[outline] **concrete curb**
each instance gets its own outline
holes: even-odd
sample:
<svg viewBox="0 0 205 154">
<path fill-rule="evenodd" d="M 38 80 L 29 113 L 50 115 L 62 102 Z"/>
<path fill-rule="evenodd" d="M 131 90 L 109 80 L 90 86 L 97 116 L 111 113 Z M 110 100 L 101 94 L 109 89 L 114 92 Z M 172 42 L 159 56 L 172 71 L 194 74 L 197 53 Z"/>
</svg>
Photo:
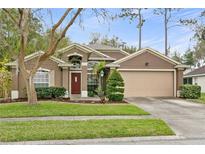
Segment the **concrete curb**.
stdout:
<svg viewBox="0 0 205 154">
<path fill-rule="evenodd" d="M 129 137 L 111 138 L 106 138 L 90 139 L 86 139 L 68 140 L 55 140 L 37 141 L 32 141 L 14 142 L 0 142 L 0 145 L 81 145 L 104 144 L 116 144 L 117 141 L 117 144 L 121 144 L 127 142 L 131 142 L 148 141 L 169 141 L 176 140 L 185 139 L 184 137 L 180 136 L 150 136 L 148 137 Z"/>
</svg>

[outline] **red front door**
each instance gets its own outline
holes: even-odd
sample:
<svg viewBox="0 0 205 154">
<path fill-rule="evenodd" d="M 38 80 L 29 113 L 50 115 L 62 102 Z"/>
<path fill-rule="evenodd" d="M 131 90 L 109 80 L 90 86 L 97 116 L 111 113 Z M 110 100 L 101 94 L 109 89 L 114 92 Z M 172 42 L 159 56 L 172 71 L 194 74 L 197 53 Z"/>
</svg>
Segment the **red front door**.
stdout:
<svg viewBox="0 0 205 154">
<path fill-rule="evenodd" d="M 81 90 L 81 74 L 79 73 L 72 73 L 71 76 L 71 94 L 80 94 Z"/>
</svg>

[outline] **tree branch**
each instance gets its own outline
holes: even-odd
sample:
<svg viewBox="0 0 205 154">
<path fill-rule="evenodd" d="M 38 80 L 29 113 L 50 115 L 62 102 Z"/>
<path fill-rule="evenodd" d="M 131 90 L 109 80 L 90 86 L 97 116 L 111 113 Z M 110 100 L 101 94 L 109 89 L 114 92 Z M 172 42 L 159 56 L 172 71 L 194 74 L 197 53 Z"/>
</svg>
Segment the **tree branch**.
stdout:
<svg viewBox="0 0 205 154">
<path fill-rule="evenodd" d="M 51 33 L 50 37 L 49 46 L 52 46 L 54 42 L 54 39 L 55 35 L 54 37 L 56 29 L 60 26 L 69 13 L 72 9 L 73 8 L 68 8 L 64 13 L 63 15 L 55 25 L 54 24 L 51 30 Z"/>
<path fill-rule="evenodd" d="M 52 30 L 55 31 L 62 23 L 66 17 L 73 8 L 68 8 L 58 22 L 53 26 Z"/>
<path fill-rule="evenodd" d="M 19 28 L 21 32 L 20 39 L 20 50 L 18 58 L 18 62 L 20 66 L 20 68 L 23 73 L 26 77 L 26 79 L 29 75 L 28 71 L 26 69 L 24 61 L 26 47 L 27 47 L 28 31 L 28 20 L 30 12 L 30 9 L 24 9 L 21 11 L 19 11 L 20 15 L 19 26 Z"/>
<path fill-rule="evenodd" d="M 80 13 L 82 10 L 82 8 L 79 8 L 76 13 L 67 25 L 63 31 L 59 39 L 58 38 L 58 42 L 63 38 L 64 38 L 67 31 L 69 27 L 73 24 L 77 17 Z"/>
<path fill-rule="evenodd" d="M 53 55 L 60 41 L 64 38 L 66 33 L 69 28 L 74 22 L 80 13 L 83 9 L 81 8 L 79 8 L 72 18 L 68 23 L 64 29 L 60 36 L 57 40 L 53 41 L 52 40 L 54 40 L 54 35 L 52 36 L 51 40 L 52 42 L 50 43 L 48 48 L 46 52 L 37 59 L 35 67 L 32 69 L 31 74 L 35 74 L 35 73 L 41 64 L 41 63 L 47 59 L 52 55 Z M 51 32 L 54 34 L 55 32 L 55 31 L 61 24 L 64 20 L 65 18 L 71 10 L 69 9 L 68 9 L 61 18 L 58 23 L 54 25 L 52 30 L 55 30 Z"/>
<path fill-rule="evenodd" d="M 44 56 L 45 55 L 45 58 L 50 56 L 50 55 L 54 54 L 54 53 L 59 42 L 64 38 L 66 33 L 69 28 L 74 22 L 75 20 L 82 10 L 82 8 L 79 8 L 73 17 L 68 23 L 62 32 L 59 38 L 57 39 L 53 45 L 53 50 L 50 50 L 50 52 L 46 52 L 44 55 L 42 55 L 40 59 L 41 62 L 41 59 L 44 60 Z"/>
<path fill-rule="evenodd" d="M 19 24 L 18 19 L 17 21 L 13 15 L 12 15 L 8 9 L 3 8 L 2 10 L 7 14 L 17 27 Z"/>
<path fill-rule="evenodd" d="M 168 29 L 170 29 L 174 27 L 178 27 L 183 25 L 177 24 L 174 25 L 168 27 Z"/>
</svg>

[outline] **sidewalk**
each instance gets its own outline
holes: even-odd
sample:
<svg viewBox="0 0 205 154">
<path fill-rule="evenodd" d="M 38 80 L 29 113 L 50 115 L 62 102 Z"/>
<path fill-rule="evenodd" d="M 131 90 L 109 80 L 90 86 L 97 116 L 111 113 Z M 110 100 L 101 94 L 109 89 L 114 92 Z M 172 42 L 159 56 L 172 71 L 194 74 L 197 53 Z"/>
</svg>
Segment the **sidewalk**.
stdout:
<svg viewBox="0 0 205 154">
<path fill-rule="evenodd" d="M 39 117 L 27 117 L 11 118 L 0 118 L 0 122 L 7 121 L 7 122 L 16 121 L 26 121 L 43 120 L 86 120 L 103 119 L 142 119 L 155 118 L 154 116 L 150 115 L 144 115 L 138 116 L 140 115 L 135 116 L 129 115 L 120 115 L 118 116 L 55 116 Z"/>
</svg>

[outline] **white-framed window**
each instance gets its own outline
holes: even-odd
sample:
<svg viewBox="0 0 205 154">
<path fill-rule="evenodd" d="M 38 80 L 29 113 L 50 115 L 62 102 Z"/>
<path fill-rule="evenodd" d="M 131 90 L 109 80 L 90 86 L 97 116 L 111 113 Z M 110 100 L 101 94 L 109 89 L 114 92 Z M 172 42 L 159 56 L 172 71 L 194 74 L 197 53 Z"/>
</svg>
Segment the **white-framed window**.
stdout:
<svg viewBox="0 0 205 154">
<path fill-rule="evenodd" d="M 82 57 L 77 55 L 72 55 L 74 56 L 69 56 L 69 62 L 72 64 L 71 69 L 80 69 L 81 67 Z"/>
<path fill-rule="evenodd" d="M 49 75 L 49 71 L 47 70 L 43 70 L 41 69 L 37 71 L 33 79 L 34 84 L 36 88 L 41 87 L 49 87 L 49 78 L 50 80 Z"/>
</svg>

